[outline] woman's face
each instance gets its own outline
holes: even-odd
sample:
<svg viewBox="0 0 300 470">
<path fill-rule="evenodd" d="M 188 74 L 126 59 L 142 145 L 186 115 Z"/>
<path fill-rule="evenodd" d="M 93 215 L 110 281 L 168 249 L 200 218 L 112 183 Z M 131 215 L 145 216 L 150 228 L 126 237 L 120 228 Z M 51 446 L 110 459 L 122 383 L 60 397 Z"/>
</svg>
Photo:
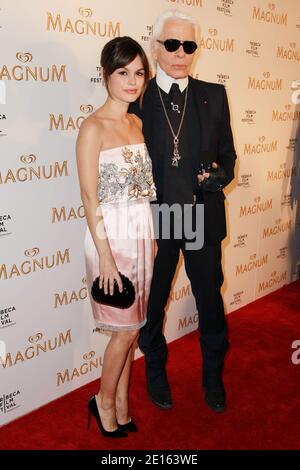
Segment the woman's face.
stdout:
<svg viewBox="0 0 300 470">
<path fill-rule="evenodd" d="M 127 65 L 121 68 L 116 69 L 109 77 L 108 82 L 108 87 L 111 97 L 114 99 L 128 103 L 134 102 L 140 95 L 142 91 L 144 84 L 145 79 L 144 74 L 145 76 L 144 68 L 141 59 L 138 54 L 133 61 Z"/>
</svg>

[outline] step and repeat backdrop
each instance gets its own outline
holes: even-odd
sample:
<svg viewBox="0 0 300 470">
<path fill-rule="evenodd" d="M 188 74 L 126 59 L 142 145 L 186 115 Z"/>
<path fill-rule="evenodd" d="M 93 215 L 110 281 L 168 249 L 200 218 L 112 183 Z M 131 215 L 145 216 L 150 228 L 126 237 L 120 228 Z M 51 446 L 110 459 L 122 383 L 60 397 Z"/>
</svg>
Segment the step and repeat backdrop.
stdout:
<svg viewBox="0 0 300 470">
<path fill-rule="evenodd" d="M 99 62 L 101 49 L 114 36 L 131 35 L 143 45 L 149 56 L 153 21 L 165 9 L 176 8 L 198 19 L 201 28 L 200 45 L 192 72 L 195 78 L 224 84 L 228 92 L 235 143 L 238 156 L 235 181 L 225 190 L 228 221 L 228 237 L 223 243 L 223 264 L 225 275 L 223 292 L 227 314 L 299 278 L 300 249 L 299 220 L 300 14 L 299 0 L 280 1 L 254 0 L 86 0 L 26 0 L 0 0 L 0 424 L 4 424 L 101 376 L 103 353 L 109 337 L 95 330 L 86 286 L 83 247 L 86 221 L 80 195 L 75 156 L 75 142 L 81 122 L 104 102 L 106 95 Z M 197 328 L 198 314 L 181 258 L 167 306 L 166 336 L 171 341 Z"/>
</svg>

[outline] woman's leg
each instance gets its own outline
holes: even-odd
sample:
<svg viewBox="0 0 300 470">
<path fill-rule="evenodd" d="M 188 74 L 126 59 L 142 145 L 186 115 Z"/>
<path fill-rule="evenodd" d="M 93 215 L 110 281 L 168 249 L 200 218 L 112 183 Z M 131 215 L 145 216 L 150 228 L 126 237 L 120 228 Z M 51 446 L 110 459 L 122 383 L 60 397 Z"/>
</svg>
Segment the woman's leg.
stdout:
<svg viewBox="0 0 300 470">
<path fill-rule="evenodd" d="M 116 395 L 116 412 L 117 420 L 119 424 L 127 424 L 130 418 L 128 410 L 129 392 L 129 384 L 131 368 L 132 360 L 134 355 L 135 345 L 135 340 L 128 353 L 126 361 L 118 383 Z"/>
<path fill-rule="evenodd" d="M 127 359 L 129 350 L 137 336 L 137 331 L 119 331 L 117 332 L 113 332 L 104 354 L 103 365 L 100 390 L 96 398 L 101 421 L 104 427 L 107 431 L 112 431 L 117 428 L 115 403 L 118 383 Z"/>
</svg>

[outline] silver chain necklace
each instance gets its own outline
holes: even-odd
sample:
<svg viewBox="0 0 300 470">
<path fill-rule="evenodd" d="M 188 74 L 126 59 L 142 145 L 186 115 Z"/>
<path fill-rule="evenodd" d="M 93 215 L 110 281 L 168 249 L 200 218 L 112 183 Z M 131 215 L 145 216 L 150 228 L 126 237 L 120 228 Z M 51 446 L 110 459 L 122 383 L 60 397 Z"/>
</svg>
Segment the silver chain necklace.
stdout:
<svg viewBox="0 0 300 470">
<path fill-rule="evenodd" d="M 184 105 L 182 114 L 181 119 L 177 133 L 175 134 L 168 116 L 167 112 L 161 93 L 158 83 L 157 86 L 160 98 L 164 111 L 167 121 L 173 137 L 174 148 L 173 153 L 173 157 L 171 157 L 172 166 L 178 167 L 178 161 L 182 158 L 180 157 L 178 145 L 179 147 L 179 136 L 183 122 L 184 117 L 186 108 L 188 91 L 188 84 L 186 88 L 186 89 Z"/>
</svg>

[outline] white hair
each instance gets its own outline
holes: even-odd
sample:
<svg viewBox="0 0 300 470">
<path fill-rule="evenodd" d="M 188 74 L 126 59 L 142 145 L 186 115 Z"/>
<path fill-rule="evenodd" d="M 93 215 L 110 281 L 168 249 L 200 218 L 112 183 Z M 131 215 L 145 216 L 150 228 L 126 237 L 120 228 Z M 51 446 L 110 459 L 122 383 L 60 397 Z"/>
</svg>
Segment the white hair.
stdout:
<svg viewBox="0 0 300 470">
<path fill-rule="evenodd" d="M 169 20 L 177 20 L 184 21 L 194 26 L 196 38 L 198 37 L 199 29 L 199 24 L 197 20 L 176 9 L 171 9 L 173 10 L 168 10 L 164 12 L 157 17 L 153 26 L 152 42 L 156 41 L 162 33 L 165 23 Z"/>
</svg>

